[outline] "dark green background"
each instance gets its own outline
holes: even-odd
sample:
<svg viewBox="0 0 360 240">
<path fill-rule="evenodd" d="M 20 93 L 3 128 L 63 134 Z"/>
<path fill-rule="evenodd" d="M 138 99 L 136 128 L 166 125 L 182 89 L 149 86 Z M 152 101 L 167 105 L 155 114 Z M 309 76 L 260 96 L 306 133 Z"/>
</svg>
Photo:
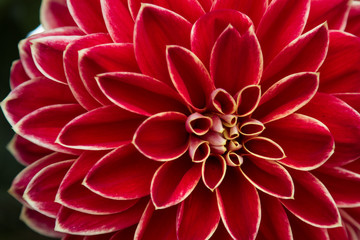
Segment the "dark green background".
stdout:
<svg viewBox="0 0 360 240">
<path fill-rule="evenodd" d="M 12 61 L 19 58 L 17 44 L 21 39 L 26 37 L 27 33 L 39 25 L 39 9 L 41 0 L 0 0 L 0 81 L 1 85 L 0 92 L 0 101 L 5 98 L 9 91 L 9 71 Z M 19 219 L 21 204 L 19 203 L 7 193 L 7 191 L 13 179 L 23 168 L 6 150 L 6 146 L 13 134 L 10 126 L 5 119 L 2 113 L 0 113 L 0 240 L 41 240 L 48 239 L 34 232 L 23 223 Z"/>
</svg>

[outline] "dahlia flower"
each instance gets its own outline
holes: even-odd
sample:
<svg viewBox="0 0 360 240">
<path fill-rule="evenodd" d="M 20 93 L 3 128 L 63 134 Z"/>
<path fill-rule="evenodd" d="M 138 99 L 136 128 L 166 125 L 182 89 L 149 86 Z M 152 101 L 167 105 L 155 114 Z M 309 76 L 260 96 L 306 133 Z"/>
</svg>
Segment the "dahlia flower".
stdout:
<svg viewBox="0 0 360 240">
<path fill-rule="evenodd" d="M 43 0 L 41 10 L 41 21 L 45 31 L 28 37 L 19 43 L 20 60 L 13 62 L 10 82 L 12 90 L 2 103 L 2 110 L 16 133 L 8 148 L 25 167 L 15 178 L 9 192 L 23 204 L 21 219 L 39 233 L 68 240 L 116 240 L 120 239 L 193 240 L 211 239 L 270 240 L 311 239 L 321 240 L 360 239 L 360 1 L 342 0 L 127 0 Z"/>
</svg>

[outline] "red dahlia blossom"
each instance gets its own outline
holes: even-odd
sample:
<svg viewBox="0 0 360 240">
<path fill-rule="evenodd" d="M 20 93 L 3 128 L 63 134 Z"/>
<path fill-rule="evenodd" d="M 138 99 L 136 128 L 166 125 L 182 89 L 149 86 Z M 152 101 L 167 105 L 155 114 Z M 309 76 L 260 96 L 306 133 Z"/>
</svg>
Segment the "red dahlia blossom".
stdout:
<svg viewBox="0 0 360 240">
<path fill-rule="evenodd" d="M 88 239 L 218 240 L 236 239 L 241 240 L 257 239 L 278 240 L 302 239 L 325 240 L 360 239 L 360 2 L 348 0 L 146 0 L 44 0 L 41 9 L 42 24 L 46 30 L 19 42 L 20 60 L 14 62 L 11 75 L 11 93 L 2 103 L 3 112 L 17 133 L 9 147 L 18 160 L 27 166 L 14 180 L 9 192 L 23 204 L 22 219 L 34 230 L 49 236 L 61 237 L 65 240 Z"/>
</svg>

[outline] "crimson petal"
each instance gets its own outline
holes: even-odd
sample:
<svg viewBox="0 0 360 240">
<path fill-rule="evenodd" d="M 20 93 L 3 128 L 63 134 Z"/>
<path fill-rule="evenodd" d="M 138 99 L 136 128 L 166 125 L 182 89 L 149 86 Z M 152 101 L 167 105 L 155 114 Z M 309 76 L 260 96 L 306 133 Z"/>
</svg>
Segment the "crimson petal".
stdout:
<svg viewBox="0 0 360 240">
<path fill-rule="evenodd" d="M 138 225 L 133 225 L 133 226 L 126 228 L 122 230 L 118 231 L 114 234 L 113 235 L 109 240 L 133 240 L 135 231 L 137 226 Z"/>
<path fill-rule="evenodd" d="M 260 217 L 261 213 L 259 196 L 256 190 L 243 176 L 239 169 L 240 168 L 228 168 L 226 176 L 221 185 L 216 190 L 216 192 L 220 214 L 223 222 L 230 235 L 235 239 L 254 239 L 258 231 L 260 223 Z"/>
<path fill-rule="evenodd" d="M 203 161 L 202 168 L 202 179 L 206 187 L 212 191 L 218 187 L 222 182 L 225 176 L 226 171 L 227 167 L 226 162 L 223 156 L 219 155 L 211 155 Z"/>
<path fill-rule="evenodd" d="M 246 140 L 246 141 L 243 146 L 246 151 L 253 156 L 264 159 L 269 160 L 280 160 L 286 157 L 286 156 L 281 146 L 272 140 L 268 138 L 260 137 L 256 137 Z"/>
<path fill-rule="evenodd" d="M 12 90 L 24 82 L 29 80 L 30 78 L 26 73 L 22 64 L 21 60 L 17 60 L 13 61 L 10 72 L 10 84 L 11 90 Z"/>
<path fill-rule="evenodd" d="M 45 30 L 46 29 L 50 29 L 62 27 L 67 26 L 76 26 L 76 25 L 67 7 L 66 0 L 44 0 L 41 5 L 40 12 L 40 19 L 41 23 Z"/>
<path fill-rule="evenodd" d="M 86 176 L 83 184 L 92 191 L 104 197 L 108 198 L 121 200 L 128 199 L 134 199 L 149 195 L 150 191 L 150 186 L 152 178 L 160 163 L 152 160 L 148 159 L 137 151 L 133 145 L 129 144 L 115 150 L 105 156 L 92 167 Z"/>
<path fill-rule="evenodd" d="M 355 35 L 360 36 L 360 26 L 359 22 L 360 12 L 360 2 L 356 1 L 352 1 L 351 7 L 348 19 L 347 18 L 347 23 L 345 31 L 351 33 Z"/>
<path fill-rule="evenodd" d="M 62 130 L 57 138 L 57 142 L 65 146 L 78 149 L 95 150 L 110 149 L 118 147 L 131 142 L 131 140 L 137 128 L 144 119 L 144 117 L 119 108 L 113 105 L 107 106 L 95 109 L 77 117 L 67 124 Z"/>
</svg>

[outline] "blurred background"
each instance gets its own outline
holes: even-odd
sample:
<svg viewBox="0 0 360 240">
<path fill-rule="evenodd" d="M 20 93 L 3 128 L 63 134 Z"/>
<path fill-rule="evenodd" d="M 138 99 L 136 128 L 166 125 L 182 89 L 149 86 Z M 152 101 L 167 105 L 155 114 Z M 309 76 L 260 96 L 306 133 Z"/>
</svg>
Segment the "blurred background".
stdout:
<svg viewBox="0 0 360 240">
<path fill-rule="evenodd" d="M 19 58 L 17 46 L 19 40 L 25 38 L 28 33 L 39 25 L 39 11 L 41 0 L 0 0 L 0 85 L 0 101 L 6 97 L 10 90 L 9 85 L 9 72 L 12 61 Z M 19 218 L 21 208 L 21 204 L 19 203 L 6 192 L 11 184 L 12 180 L 23 168 L 10 154 L 6 149 L 6 145 L 10 140 L 13 134 L 10 126 L 4 117 L 0 112 L 0 240 L 41 240 L 50 239 L 35 233 L 24 224 Z"/>
</svg>

